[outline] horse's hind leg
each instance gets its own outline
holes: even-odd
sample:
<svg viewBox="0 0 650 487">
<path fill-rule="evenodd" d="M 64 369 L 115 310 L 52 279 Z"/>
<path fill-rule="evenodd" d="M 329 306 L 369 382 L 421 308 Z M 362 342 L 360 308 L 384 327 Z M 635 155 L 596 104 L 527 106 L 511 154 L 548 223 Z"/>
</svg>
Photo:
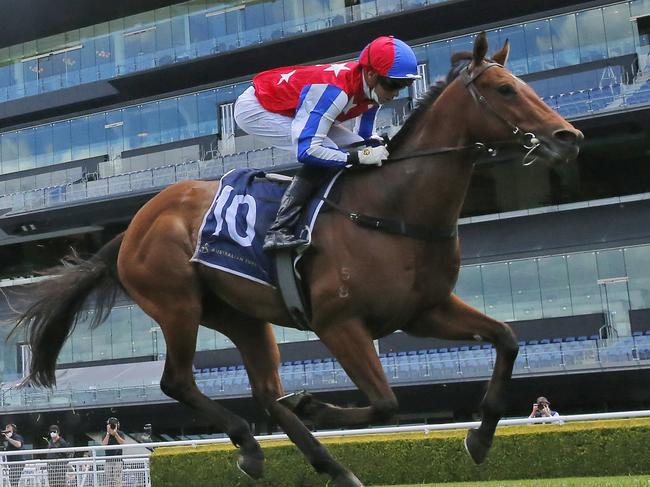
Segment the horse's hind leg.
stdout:
<svg viewBox="0 0 650 487">
<path fill-rule="evenodd" d="M 505 411 L 505 391 L 511 379 L 512 371 L 518 352 L 518 345 L 514 334 L 508 325 L 490 318 L 469 306 L 457 297 L 452 295 L 449 301 L 424 314 L 404 329 L 407 333 L 422 337 L 432 337 L 455 340 L 486 340 L 494 345 L 496 350 L 496 358 L 493 373 L 480 406 L 482 421 L 480 427 L 469 431 L 465 442 L 466 450 L 478 465 L 484 461 L 491 446 L 497 424 Z"/>
<path fill-rule="evenodd" d="M 362 487 L 361 482 L 348 470 L 333 458 L 322 444 L 310 432 L 295 413 L 277 401 L 284 394 L 278 371 L 280 356 L 271 325 L 248 318 L 240 317 L 234 320 L 230 319 L 219 323 L 217 328 L 228 336 L 237 347 L 241 354 L 249 376 L 253 395 L 276 423 L 280 426 L 318 472 L 328 474 L 332 479 L 331 487 Z"/>
<path fill-rule="evenodd" d="M 163 373 L 160 383 L 161 390 L 170 397 L 191 408 L 228 435 L 234 445 L 240 448 L 239 466 L 246 474 L 255 479 L 261 478 L 263 474 L 263 453 L 258 443 L 253 436 L 247 422 L 210 399 L 199 390 L 194 379 L 192 366 L 202 309 L 198 290 L 188 282 L 183 287 L 177 280 L 173 293 L 164 293 L 162 289 L 156 289 L 156 302 L 152 301 L 132 290 L 129 292 L 143 310 L 157 321 L 163 332 L 167 347 L 166 359 Z M 153 283 L 149 289 L 157 287 Z"/>
</svg>

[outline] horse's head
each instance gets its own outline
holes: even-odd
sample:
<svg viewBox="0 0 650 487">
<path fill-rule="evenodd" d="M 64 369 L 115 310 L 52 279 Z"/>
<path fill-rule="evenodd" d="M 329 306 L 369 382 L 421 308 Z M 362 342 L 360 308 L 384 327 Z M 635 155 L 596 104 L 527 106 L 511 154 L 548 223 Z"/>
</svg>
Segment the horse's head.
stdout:
<svg viewBox="0 0 650 487">
<path fill-rule="evenodd" d="M 486 59 L 488 44 L 485 33 L 481 33 L 476 39 L 470 62 L 460 72 L 456 82 L 464 84 L 467 91 L 473 100 L 470 110 L 466 114 L 468 122 L 468 136 L 474 141 L 487 144 L 497 142 L 513 143 L 520 146 L 525 154 L 524 163 L 529 163 L 538 158 L 556 162 L 570 161 L 577 157 L 580 143 L 583 139 L 583 134 L 542 101 L 532 88 L 505 68 L 509 50 L 509 41 L 490 59 Z"/>
</svg>

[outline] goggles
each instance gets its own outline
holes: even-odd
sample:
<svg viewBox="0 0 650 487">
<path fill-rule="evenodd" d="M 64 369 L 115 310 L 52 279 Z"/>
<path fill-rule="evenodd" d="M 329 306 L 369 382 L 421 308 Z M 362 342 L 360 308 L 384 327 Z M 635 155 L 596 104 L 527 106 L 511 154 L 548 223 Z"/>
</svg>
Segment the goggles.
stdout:
<svg viewBox="0 0 650 487">
<path fill-rule="evenodd" d="M 415 79 L 409 78 L 391 78 L 382 76 L 378 76 L 378 83 L 385 89 L 389 91 L 398 91 L 403 89 L 412 85 Z"/>
</svg>

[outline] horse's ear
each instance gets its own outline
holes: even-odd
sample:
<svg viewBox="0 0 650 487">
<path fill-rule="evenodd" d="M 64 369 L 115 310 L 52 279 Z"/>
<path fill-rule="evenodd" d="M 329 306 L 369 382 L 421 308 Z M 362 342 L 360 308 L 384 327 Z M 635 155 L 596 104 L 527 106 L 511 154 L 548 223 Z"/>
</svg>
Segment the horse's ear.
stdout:
<svg viewBox="0 0 650 487">
<path fill-rule="evenodd" d="M 473 65 L 477 66 L 482 63 L 484 59 L 487 52 L 488 46 L 487 37 L 484 31 L 477 36 L 474 44 L 473 55 Z"/>
<path fill-rule="evenodd" d="M 503 47 L 497 52 L 493 56 L 493 60 L 503 66 L 505 66 L 507 62 L 510 48 L 510 44 L 507 38 Z"/>
</svg>

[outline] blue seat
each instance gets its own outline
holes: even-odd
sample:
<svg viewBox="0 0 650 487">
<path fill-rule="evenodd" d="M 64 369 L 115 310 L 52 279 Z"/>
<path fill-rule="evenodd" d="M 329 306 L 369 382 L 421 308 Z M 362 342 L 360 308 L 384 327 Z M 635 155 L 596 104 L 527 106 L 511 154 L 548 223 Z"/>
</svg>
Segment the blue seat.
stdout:
<svg viewBox="0 0 650 487">
<path fill-rule="evenodd" d="M 551 342 L 554 343 L 560 343 L 562 342 L 562 338 L 553 338 Z"/>
<path fill-rule="evenodd" d="M 577 341 L 584 341 L 588 340 L 587 336 L 578 336 L 577 339 Z"/>
<path fill-rule="evenodd" d="M 564 340 L 566 342 L 571 342 L 575 341 L 575 337 L 565 337 Z"/>
<path fill-rule="evenodd" d="M 546 345 L 551 343 L 549 339 L 543 339 L 539 341 L 539 344 Z"/>
<path fill-rule="evenodd" d="M 530 340 L 526 343 L 531 346 L 540 344 L 538 340 Z"/>
</svg>

